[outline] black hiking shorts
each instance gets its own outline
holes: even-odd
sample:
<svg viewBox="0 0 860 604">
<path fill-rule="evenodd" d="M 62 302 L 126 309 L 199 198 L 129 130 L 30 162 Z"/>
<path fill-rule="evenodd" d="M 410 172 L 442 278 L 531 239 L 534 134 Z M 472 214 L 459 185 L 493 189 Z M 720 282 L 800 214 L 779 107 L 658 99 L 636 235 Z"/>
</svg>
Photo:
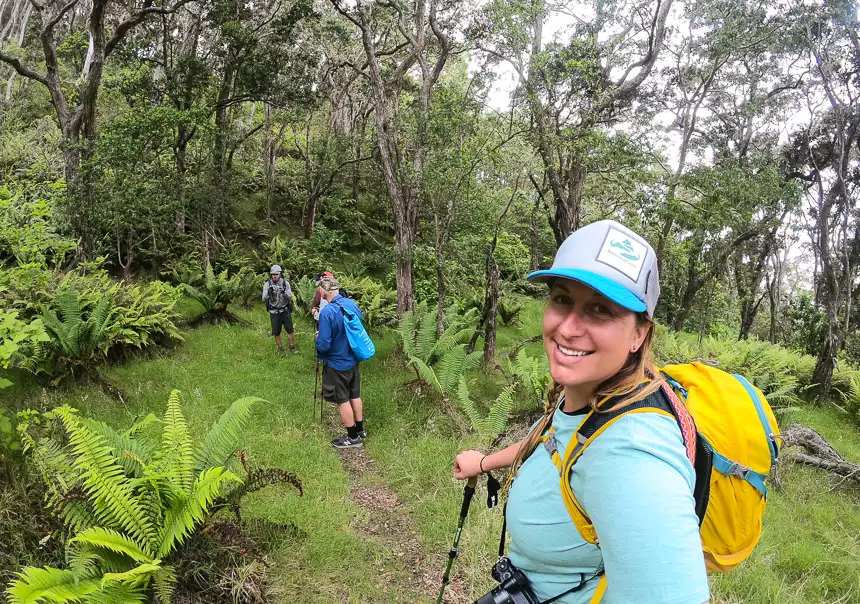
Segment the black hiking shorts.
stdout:
<svg viewBox="0 0 860 604">
<path fill-rule="evenodd" d="M 344 371 L 336 370 L 325 364 L 323 371 L 322 386 L 323 397 L 327 401 L 338 404 L 344 404 L 349 402 L 350 400 L 360 398 L 360 378 L 359 363 L 353 367 Z"/>
<path fill-rule="evenodd" d="M 288 334 L 294 334 L 294 328 L 291 313 L 285 309 L 279 312 L 270 312 L 271 325 L 272 331 L 272 336 L 279 336 L 282 331 L 282 327 L 285 328 Z"/>
</svg>

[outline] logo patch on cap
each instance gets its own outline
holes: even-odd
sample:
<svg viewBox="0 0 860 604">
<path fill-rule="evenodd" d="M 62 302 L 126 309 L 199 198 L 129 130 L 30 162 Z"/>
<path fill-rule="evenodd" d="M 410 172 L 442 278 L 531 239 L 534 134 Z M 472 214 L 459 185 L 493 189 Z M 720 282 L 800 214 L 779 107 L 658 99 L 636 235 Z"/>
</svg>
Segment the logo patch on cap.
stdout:
<svg viewBox="0 0 860 604">
<path fill-rule="evenodd" d="M 647 254 L 647 248 L 637 240 L 614 228 L 610 228 L 596 260 L 621 272 L 633 281 L 637 283 L 642 268 L 645 262 Z"/>
</svg>

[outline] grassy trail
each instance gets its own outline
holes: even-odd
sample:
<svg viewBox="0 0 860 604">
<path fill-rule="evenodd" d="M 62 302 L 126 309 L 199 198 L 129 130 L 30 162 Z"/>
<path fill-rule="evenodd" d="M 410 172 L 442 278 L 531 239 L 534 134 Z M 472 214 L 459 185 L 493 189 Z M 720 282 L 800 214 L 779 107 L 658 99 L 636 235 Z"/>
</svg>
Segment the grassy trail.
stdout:
<svg viewBox="0 0 860 604">
<path fill-rule="evenodd" d="M 487 448 L 488 444 L 465 432 L 450 410 L 435 397 L 413 383 L 414 377 L 395 353 L 395 334 L 375 335 L 378 355 L 363 366 L 363 396 L 369 438 L 363 451 L 335 452 L 329 440 L 341 431 L 335 410 L 325 405 L 323 424 L 312 417 L 314 362 L 310 324 L 297 321 L 299 355 L 277 358 L 264 311 L 239 311 L 248 325 L 207 327 L 186 332 L 186 340 L 169 354 L 151 359 L 131 359 L 106 371 L 127 394 L 125 405 L 109 400 L 97 388 L 41 389 L 34 380 L 20 379 L 0 396 L 0 406 L 49 408 L 66 401 L 89 415 L 121 427 L 150 412 L 162 413 L 171 388 L 181 389 L 186 416 L 198 434 L 207 428 L 234 399 L 253 394 L 271 402 L 258 407 L 245 437 L 245 449 L 254 465 L 281 467 L 295 472 L 304 482 L 305 497 L 286 487 L 257 492 L 247 499 L 244 517 L 291 525 L 295 528 L 273 538 L 271 578 L 277 589 L 276 601 L 291 604 L 434 602 L 459 509 L 463 486 L 452 479 L 451 462 L 455 453 L 464 448 Z M 785 488 L 770 495 L 763 539 L 750 561 L 731 574 L 712 578 L 713 600 L 717 604 L 844 603 L 860 601 L 860 502 L 857 490 L 829 479 L 822 471 L 786 463 L 781 473 Z M 494 560 L 502 511 L 484 508 L 485 490 L 480 486 L 461 541 L 461 552 L 446 602 L 470 602 L 492 586 L 487 570 Z M 860 461 L 860 432 L 831 409 L 800 409 L 780 417 L 783 426 L 797 420 L 816 428 L 850 460 Z M 541 308 L 535 304 L 525 311 L 523 329 L 504 328 L 499 334 L 500 351 L 537 332 Z M 493 378 L 480 378 L 476 392 L 496 388 Z M 539 343 L 528 350 L 539 354 Z"/>
</svg>

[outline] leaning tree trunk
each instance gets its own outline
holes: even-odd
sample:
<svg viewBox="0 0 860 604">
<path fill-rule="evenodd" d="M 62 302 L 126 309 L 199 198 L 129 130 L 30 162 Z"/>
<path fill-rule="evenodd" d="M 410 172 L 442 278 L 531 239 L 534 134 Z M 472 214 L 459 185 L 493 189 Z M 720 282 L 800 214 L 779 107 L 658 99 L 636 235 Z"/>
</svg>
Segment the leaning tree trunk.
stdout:
<svg viewBox="0 0 860 604">
<path fill-rule="evenodd" d="M 793 452 L 792 459 L 803 464 L 820 468 L 839 476 L 844 480 L 852 480 L 855 484 L 860 484 L 860 465 L 848 461 L 835 449 L 816 431 L 801 424 L 793 424 L 781 434 L 784 449 L 791 447 L 802 447 L 806 452 Z"/>
</svg>

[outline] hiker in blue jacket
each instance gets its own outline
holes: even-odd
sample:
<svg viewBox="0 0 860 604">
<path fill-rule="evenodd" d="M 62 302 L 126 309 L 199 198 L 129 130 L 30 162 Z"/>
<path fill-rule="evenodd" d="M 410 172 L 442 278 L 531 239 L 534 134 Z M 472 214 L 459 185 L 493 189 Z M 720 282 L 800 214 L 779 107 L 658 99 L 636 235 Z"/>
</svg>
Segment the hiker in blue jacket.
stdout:
<svg viewBox="0 0 860 604">
<path fill-rule="evenodd" d="M 361 311 L 353 300 L 343 297 L 339 292 L 339 282 L 332 276 L 321 277 L 320 284 L 323 299 L 328 302 L 319 313 L 319 329 L 316 340 L 317 355 L 324 363 L 322 383 L 323 396 L 326 401 L 337 405 L 342 422 L 347 431 L 347 435 L 333 439 L 332 443 L 335 448 L 361 447 L 364 439 L 367 435 L 363 425 L 362 401 L 360 397 L 360 378 L 359 365 L 351 351 L 343 322 L 342 307 L 362 318 Z"/>
</svg>

